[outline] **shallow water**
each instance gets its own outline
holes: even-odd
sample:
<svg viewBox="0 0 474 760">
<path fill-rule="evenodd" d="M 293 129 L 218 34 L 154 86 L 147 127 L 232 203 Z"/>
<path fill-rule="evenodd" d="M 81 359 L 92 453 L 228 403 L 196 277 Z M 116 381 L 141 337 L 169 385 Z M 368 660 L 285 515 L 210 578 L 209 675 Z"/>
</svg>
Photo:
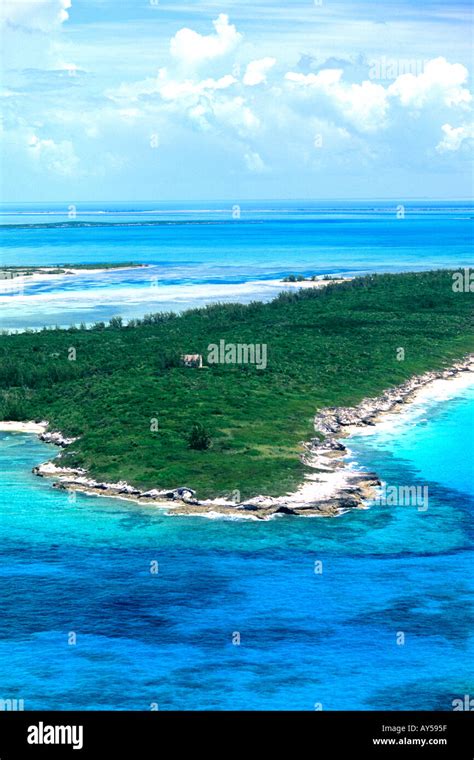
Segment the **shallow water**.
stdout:
<svg viewBox="0 0 474 760">
<path fill-rule="evenodd" d="M 7 292 L 0 281 L 0 328 L 9 329 L 106 321 L 118 314 L 127 319 L 158 311 L 177 311 L 217 301 L 269 300 L 282 288 L 263 284 L 269 280 L 280 280 L 290 273 L 347 275 L 469 266 L 471 259 L 473 208 L 469 202 L 409 202 L 404 207 L 404 218 L 397 216 L 398 203 L 377 201 L 316 203 L 300 202 L 243 203 L 236 218 L 233 204 L 190 204 L 179 210 L 172 204 L 77 204 L 75 220 L 68 219 L 68 209 L 58 204 L 48 209 L 37 203 L 19 207 L 3 204 L 0 213 L 3 247 L 1 265 L 19 266 L 132 262 L 150 264 L 148 268 L 92 275 L 86 273 L 54 279 L 26 281 L 22 292 Z"/>
</svg>

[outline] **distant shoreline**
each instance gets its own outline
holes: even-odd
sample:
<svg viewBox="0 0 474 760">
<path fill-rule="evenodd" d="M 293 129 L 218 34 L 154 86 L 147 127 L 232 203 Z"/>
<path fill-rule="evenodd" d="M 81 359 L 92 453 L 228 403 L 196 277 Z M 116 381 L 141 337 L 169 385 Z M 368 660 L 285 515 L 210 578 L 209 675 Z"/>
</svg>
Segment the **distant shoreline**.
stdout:
<svg viewBox="0 0 474 760">
<path fill-rule="evenodd" d="M 312 517 L 335 517 L 356 509 L 365 509 L 367 501 L 374 498 L 381 483 L 377 474 L 366 470 L 357 470 L 343 461 L 350 453 L 342 441 L 355 434 L 377 433 L 381 425 L 393 424 L 393 417 L 403 412 L 415 401 L 423 399 L 430 400 L 440 392 L 449 398 L 474 383 L 474 355 L 470 355 L 448 369 L 415 376 L 401 385 L 386 391 L 378 397 L 365 399 L 355 407 L 323 409 L 317 412 L 315 419 L 315 432 L 324 434 L 324 439 L 314 438 L 305 444 L 304 464 L 316 471 L 307 473 L 304 481 L 297 491 L 278 497 L 256 496 L 237 504 L 224 499 L 198 500 L 192 487 L 183 486 L 169 489 L 141 491 L 125 482 L 113 483 L 100 482 L 88 477 L 86 470 L 63 467 L 50 460 L 36 467 L 32 470 L 37 476 L 58 478 L 52 486 L 62 490 L 82 492 L 86 494 L 121 499 L 164 509 L 171 515 L 240 519 L 269 519 L 282 514 Z M 0 432 L 13 432 L 35 434 L 42 440 L 61 446 L 68 446 L 73 440 L 64 438 L 60 432 L 47 433 L 48 422 L 0 422 Z"/>
<path fill-rule="evenodd" d="M 109 265 L 105 263 L 96 265 L 92 264 L 81 265 L 79 264 L 71 265 L 67 264 L 63 265 L 41 266 L 0 266 L 0 283 L 3 287 L 4 283 L 14 282 L 14 287 L 17 288 L 19 279 L 24 280 L 26 277 L 28 283 L 40 281 L 43 282 L 47 279 L 71 275 L 112 272 L 129 269 L 144 268 L 148 266 L 147 264 L 127 262 L 123 264 L 119 263 L 114 263 Z"/>
</svg>

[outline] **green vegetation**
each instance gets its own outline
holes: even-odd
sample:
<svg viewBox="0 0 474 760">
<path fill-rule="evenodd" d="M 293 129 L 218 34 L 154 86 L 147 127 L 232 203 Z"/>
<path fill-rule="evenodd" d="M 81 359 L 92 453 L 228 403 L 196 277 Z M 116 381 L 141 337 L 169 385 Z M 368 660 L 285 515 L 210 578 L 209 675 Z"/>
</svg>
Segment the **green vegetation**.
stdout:
<svg viewBox="0 0 474 760">
<path fill-rule="evenodd" d="M 101 322 L 90 329 L 52 329 L 0 337 L 0 419 L 49 420 L 51 429 L 81 438 L 64 452 L 64 464 L 86 467 L 94 477 L 111 481 L 123 479 L 139 487 L 172 487 L 185 484 L 197 489 L 199 497 L 217 496 L 238 489 L 244 498 L 259 493 L 280 494 L 302 482 L 301 442 L 313 436 L 312 420 L 317 407 L 354 404 L 423 371 L 443 368 L 474 349 L 471 321 L 472 293 L 453 293 L 451 272 L 433 272 L 370 276 L 321 288 L 285 292 L 270 303 L 215 305 L 181 314 L 155 314 L 125 325 L 117 318 L 108 327 Z M 214 365 L 201 369 L 183 367 L 179 356 L 199 352 L 206 363 L 208 345 L 220 343 L 268 344 L 268 368 L 260 371 L 255 365 Z M 405 361 L 397 361 L 398 348 L 405 348 Z"/>
<path fill-rule="evenodd" d="M 310 281 L 314 282 L 320 280 L 326 281 L 335 279 L 338 280 L 337 276 L 326 274 L 323 276 L 312 275 L 311 277 L 305 277 L 300 274 L 291 274 L 284 278 L 283 277 L 283 282 L 293 283 L 300 282 L 308 282 Z"/>
<path fill-rule="evenodd" d="M 301 282 L 306 281 L 307 278 L 300 274 L 296 275 L 294 274 L 290 274 L 290 275 L 284 278 L 283 277 L 283 282 L 292 282 L 290 283 Z"/>
<path fill-rule="evenodd" d="M 147 265 L 134 262 L 128 262 L 112 263 L 97 263 L 89 264 L 85 263 L 79 264 L 69 264 L 67 263 L 59 265 L 63 268 L 78 270 L 96 270 L 98 269 L 103 270 L 127 268 L 141 268 Z"/>
<path fill-rule="evenodd" d="M 209 448 L 213 442 L 210 434 L 201 423 L 198 422 L 193 424 L 188 439 L 189 448 L 197 450 L 205 450 Z"/>
</svg>

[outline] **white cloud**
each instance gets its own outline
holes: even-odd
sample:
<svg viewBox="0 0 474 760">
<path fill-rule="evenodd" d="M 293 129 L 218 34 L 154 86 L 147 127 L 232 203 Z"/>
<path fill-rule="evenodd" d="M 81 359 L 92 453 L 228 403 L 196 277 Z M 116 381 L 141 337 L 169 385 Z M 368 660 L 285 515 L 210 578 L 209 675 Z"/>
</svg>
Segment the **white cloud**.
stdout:
<svg viewBox="0 0 474 760">
<path fill-rule="evenodd" d="M 233 98 L 228 98 L 216 100 L 212 107 L 213 113 L 218 122 L 227 126 L 242 136 L 245 136 L 256 132 L 260 126 L 260 120 L 246 104 L 243 97 L 238 96 Z"/>
<path fill-rule="evenodd" d="M 68 10 L 72 5 L 71 0 L 0 0 L 0 18 L 2 22 L 10 25 L 43 32 L 49 32 L 60 25 L 69 18 Z"/>
<path fill-rule="evenodd" d="M 45 168 L 56 174 L 67 176 L 71 176 L 75 174 L 79 164 L 79 159 L 75 153 L 73 144 L 67 140 L 56 142 L 52 139 L 42 139 L 33 134 L 28 137 L 28 150 L 32 158 L 39 163 Z"/>
<path fill-rule="evenodd" d="M 293 87 L 302 92 L 304 96 L 318 96 L 319 107 L 327 110 L 328 106 L 334 108 L 341 116 L 358 129 L 364 132 L 370 132 L 375 131 L 384 125 L 387 111 L 387 92 L 383 86 L 367 80 L 360 84 L 352 83 L 348 84 L 342 81 L 343 69 L 324 69 L 317 73 L 303 74 L 296 72 L 288 72 L 284 78 Z M 321 101 L 320 96 L 326 99 Z"/>
<path fill-rule="evenodd" d="M 327 88 L 340 82 L 343 73 L 343 69 L 324 69 L 317 73 L 304 74 L 296 72 L 289 72 L 285 75 L 285 79 L 298 85 L 303 85 L 318 88 L 318 87 Z"/>
<path fill-rule="evenodd" d="M 167 69 L 161 69 L 157 78 L 150 78 L 134 83 L 123 83 L 116 89 L 107 91 L 106 95 L 111 99 L 117 101 L 137 101 L 143 96 L 159 95 L 163 100 L 172 101 L 210 94 L 215 91 L 227 89 L 237 81 L 230 73 L 217 79 L 209 78 L 199 81 L 188 79 L 181 80 L 170 78 Z"/>
<path fill-rule="evenodd" d="M 130 105 L 139 102 L 142 114 L 153 113 L 161 113 L 169 121 L 173 114 L 185 121 L 188 120 L 202 131 L 210 131 L 214 125 L 221 125 L 240 135 L 245 136 L 258 130 L 260 122 L 242 96 L 231 95 L 225 91 L 238 83 L 230 73 L 217 79 L 209 78 L 198 81 L 187 78 L 183 80 L 171 78 L 167 69 L 161 69 L 157 78 L 129 84 L 125 83 L 115 90 L 106 92 L 108 97 L 121 105 L 122 109 L 130 109 Z M 158 95 L 158 100 L 152 98 Z"/>
<path fill-rule="evenodd" d="M 425 106 L 429 102 L 437 102 L 450 107 L 469 103 L 472 97 L 468 89 L 462 86 L 468 81 L 468 71 L 464 65 L 458 63 L 452 64 L 442 57 L 428 61 L 420 74 L 401 74 L 388 89 L 388 95 L 398 97 L 402 105 L 418 108 Z"/>
<path fill-rule="evenodd" d="M 458 150 L 466 139 L 474 139 L 474 124 L 463 125 L 458 127 L 452 127 L 449 123 L 442 125 L 442 129 L 444 136 L 435 149 L 440 153 L 454 152 Z"/>
<path fill-rule="evenodd" d="M 159 80 L 156 78 L 149 78 L 134 82 L 124 82 L 115 88 L 106 90 L 105 93 L 106 97 L 114 101 L 119 102 L 123 100 L 134 102 L 143 96 L 150 95 L 159 94 Z"/>
<path fill-rule="evenodd" d="M 243 79 L 243 83 L 248 86 L 255 86 L 261 84 L 266 83 L 266 75 L 271 68 L 276 64 L 276 58 L 266 57 L 265 58 L 252 61 L 247 66 L 245 74 Z"/>
<path fill-rule="evenodd" d="M 325 177 L 336 188 L 334 176 L 367 177 L 380 182 L 393 165 L 422 174 L 457 165 L 456 152 L 464 153 L 473 131 L 467 124 L 471 97 L 467 89 L 467 71 L 464 66 L 439 58 L 428 61 L 414 73 L 375 81 L 366 73 L 368 65 L 334 58 L 317 71 L 316 60 L 285 49 L 272 37 L 240 45 L 243 37 L 222 13 L 204 33 L 182 28 L 171 38 L 155 40 L 155 26 L 150 32 L 148 53 L 132 63 L 124 59 L 116 68 L 105 66 L 113 54 L 96 40 L 79 55 L 73 38 L 60 29 L 71 0 L 25 0 L 23 7 L 34 7 L 37 12 L 26 18 L 10 19 L 4 35 L 11 37 L 10 63 L 13 51 L 18 51 L 2 103 L 6 116 L 10 166 L 21 165 L 25 176 L 51 177 L 52 182 L 77 185 L 93 177 L 119 175 L 136 179 L 138 184 L 156 174 L 154 162 L 159 161 L 160 176 L 173 186 L 175 156 L 181 155 L 190 176 L 201 167 L 201 174 L 222 178 L 222 188 L 241 172 L 252 173 L 258 185 L 296 180 Z M 90 50 L 97 51 L 100 66 L 88 63 Z M 3 19 L 13 2 L 3 2 Z M 160 151 L 151 151 L 152 141 L 161 144 Z M 282 78 L 275 64 L 289 72 Z M 14 71 L 33 67 L 44 71 Z M 59 72 L 58 68 L 69 71 L 71 78 Z M 77 65 L 66 62 L 77 57 Z M 38 46 L 44 58 L 38 59 Z"/>
<path fill-rule="evenodd" d="M 338 88 L 336 98 L 339 106 L 344 116 L 358 128 L 362 131 L 371 132 L 377 130 L 385 125 L 388 104 L 385 90 L 382 86 L 366 80 L 359 84 L 352 84 L 348 87 Z"/>
<path fill-rule="evenodd" d="M 229 17 L 225 14 L 220 14 L 213 24 L 216 34 L 202 35 L 191 29 L 185 27 L 179 30 L 170 42 L 170 51 L 173 57 L 182 62 L 193 64 L 211 60 L 224 56 L 234 50 L 241 40 L 242 36 L 237 30 L 235 26 L 229 23 Z"/>
<path fill-rule="evenodd" d="M 450 64 L 443 57 L 427 61 L 423 71 L 418 74 L 400 74 L 393 83 L 386 87 L 371 80 L 366 80 L 359 83 L 350 83 L 343 81 L 343 69 L 325 69 L 315 73 L 304 74 L 297 72 L 287 72 L 285 79 L 291 89 L 305 99 L 309 99 L 322 114 L 332 109 L 343 119 L 362 132 L 372 133 L 389 126 L 391 118 L 400 118 L 392 113 L 393 106 L 399 105 L 404 112 L 408 109 L 419 111 L 428 106 L 442 113 L 444 109 L 456 107 L 467 108 L 473 97 L 464 85 L 467 81 L 468 71 L 462 64 Z"/>
<path fill-rule="evenodd" d="M 148 78 L 139 82 L 123 83 L 117 88 L 106 91 L 106 96 L 126 109 L 138 102 L 143 114 L 161 114 L 170 125 L 188 123 L 204 132 L 214 130 L 221 131 L 224 126 L 228 132 L 245 138 L 259 130 L 260 121 L 241 94 L 229 93 L 229 88 L 238 87 L 242 92 L 242 84 L 230 73 L 217 77 L 209 76 L 202 78 L 194 72 L 186 70 L 184 77 L 181 65 L 171 65 L 171 67 L 161 67 L 156 78 Z M 196 43 L 192 52 L 187 48 L 188 59 L 202 60 L 204 52 L 209 60 L 210 55 L 219 54 L 231 49 L 240 38 L 240 34 L 228 24 L 228 18 L 222 14 L 214 23 L 218 35 L 211 35 L 212 44 L 208 47 L 208 40 L 193 32 L 192 40 Z M 256 62 L 259 68 L 253 70 L 253 75 L 264 76 L 264 71 L 273 65 L 274 58 Z M 184 45 L 180 31 L 173 39 L 171 47 L 176 49 L 176 40 Z M 204 47 L 203 39 L 207 41 Z"/>
<path fill-rule="evenodd" d="M 231 75 L 226 75 L 217 80 L 210 78 L 197 82 L 190 80 L 179 81 L 173 80 L 166 81 L 158 87 L 158 91 L 164 100 L 176 100 L 185 97 L 191 96 L 191 97 L 209 94 L 214 91 L 226 89 L 236 82 L 235 78 Z"/>
<path fill-rule="evenodd" d="M 201 103 L 198 104 L 190 108 L 187 115 L 192 122 L 202 131 L 208 131 L 211 129 L 211 125 L 207 118 L 210 113 L 209 108 L 205 106 Z"/>
<path fill-rule="evenodd" d="M 253 151 L 247 151 L 244 155 L 245 164 L 250 172 L 255 173 L 262 173 L 265 169 L 265 165 L 262 159 L 258 153 Z"/>
</svg>

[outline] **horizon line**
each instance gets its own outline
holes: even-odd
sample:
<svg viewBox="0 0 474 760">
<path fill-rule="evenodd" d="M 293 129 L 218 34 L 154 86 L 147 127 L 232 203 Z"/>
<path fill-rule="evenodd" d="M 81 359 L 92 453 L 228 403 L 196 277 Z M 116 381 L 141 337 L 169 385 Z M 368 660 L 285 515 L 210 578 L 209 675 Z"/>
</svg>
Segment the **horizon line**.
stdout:
<svg viewBox="0 0 474 760">
<path fill-rule="evenodd" d="M 355 202 L 378 201 L 403 201 L 450 202 L 457 201 L 474 202 L 474 196 L 439 197 L 419 196 L 371 196 L 357 197 L 345 196 L 318 198 L 305 197 L 297 198 L 249 198 L 241 199 L 240 203 L 263 203 L 286 202 L 290 203 L 303 202 Z M 198 200 L 189 198 L 157 199 L 103 199 L 99 200 L 87 199 L 78 199 L 74 203 L 153 203 L 157 204 L 170 203 L 205 203 L 236 202 L 236 196 L 232 197 L 212 198 L 203 198 Z M 50 200 L 18 200 L 12 201 L 0 200 L 0 205 L 17 205 L 57 204 L 61 203 L 70 204 L 70 200 L 65 201 L 48 199 Z"/>
</svg>

